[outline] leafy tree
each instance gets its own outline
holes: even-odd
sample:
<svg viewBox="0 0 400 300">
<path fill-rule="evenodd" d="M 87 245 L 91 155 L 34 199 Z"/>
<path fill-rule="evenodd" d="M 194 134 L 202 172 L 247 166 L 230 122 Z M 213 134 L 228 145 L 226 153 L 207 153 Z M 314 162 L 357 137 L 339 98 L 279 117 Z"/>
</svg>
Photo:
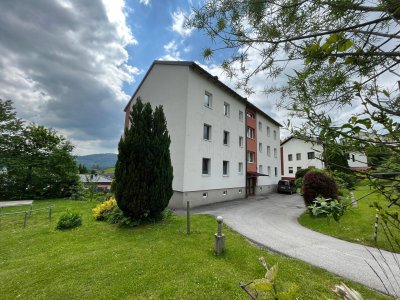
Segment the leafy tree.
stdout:
<svg viewBox="0 0 400 300">
<path fill-rule="evenodd" d="M 0 173 L 0 199 L 45 198 L 70 196 L 70 190 L 78 183 L 76 162 L 71 154 L 73 147 L 65 138 L 57 134 L 53 129 L 49 129 L 39 125 L 32 124 L 25 126 L 21 120 L 17 119 L 11 101 L 4 101 L 0 100 L 0 106 L 2 109 L 0 124 L 5 125 L 0 127 L 2 138 L 0 142 L 1 155 L 0 156 L 0 165 L 3 166 L 4 171 Z"/>
<path fill-rule="evenodd" d="M 118 205 L 125 215 L 133 219 L 157 218 L 166 207 L 172 194 L 172 179 L 173 179 L 169 148 L 170 140 L 166 126 L 165 116 L 161 107 L 157 107 L 154 113 L 149 102 L 144 105 L 139 97 L 136 102 L 132 107 L 130 118 L 130 122 L 131 126 L 125 130 L 125 135 L 121 139 L 118 147 L 119 151 L 115 171 L 115 180 L 113 187 Z"/>
<path fill-rule="evenodd" d="M 399 85 L 400 43 L 400 1 L 384 0 L 374 2 L 361 0 L 340 0 L 336 1 L 316 0 L 299 1 L 295 0 L 208 0 L 202 7 L 193 9 L 194 12 L 187 25 L 205 31 L 216 45 L 203 51 L 206 59 L 219 54 L 225 58 L 221 66 L 228 76 L 236 79 L 237 87 L 249 94 L 255 93 L 252 80 L 255 75 L 265 75 L 263 92 L 280 94 L 279 106 L 287 109 L 291 120 L 296 119 L 302 120 L 302 125 L 288 121 L 287 125 L 295 136 L 305 136 L 323 141 L 325 146 L 335 153 L 365 152 L 369 148 L 380 146 L 388 147 L 392 152 L 400 152 L 400 104 Z M 287 73 L 287 85 L 273 85 L 275 77 Z"/>
</svg>

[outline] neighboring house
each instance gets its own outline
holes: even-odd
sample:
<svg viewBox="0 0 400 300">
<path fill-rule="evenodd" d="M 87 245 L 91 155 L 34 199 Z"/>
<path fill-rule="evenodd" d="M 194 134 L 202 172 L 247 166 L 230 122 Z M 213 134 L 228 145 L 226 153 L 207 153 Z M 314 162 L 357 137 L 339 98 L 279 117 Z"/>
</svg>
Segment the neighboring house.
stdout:
<svg viewBox="0 0 400 300">
<path fill-rule="evenodd" d="M 80 180 L 85 186 L 92 184 L 96 186 L 96 190 L 103 191 L 109 191 L 111 188 L 112 178 L 105 176 L 97 174 L 79 174 Z"/>
<path fill-rule="evenodd" d="M 171 141 L 170 152 L 174 172 L 173 187 L 174 193 L 170 201 L 170 207 L 184 208 L 189 200 L 192 207 L 254 195 L 265 194 L 274 190 L 280 178 L 279 148 L 280 124 L 220 81 L 195 63 L 187 61 L 154 61 L 126 107 L 125 127 L 129 127 L 130 107 L 140 96 L 143 102 L 150 102 L 152 106 L 163 105 Z"/>
<path fill-rule="evenodd" d="M 315 142 L 305 141 L 301 139 L 293 137 L 289 137 L 281 143 L 280 152 L 281 150 L 281 174 L 283 179 L 290 179 L 295 178 L 295 175 L 298 170 L 313 167 L 322 169 L 324 168 L 324 164 L 322 160 L 323 146 Z"/>
<path fill-rule="evenodd" d="M 290 179 L 295 178 L 295 175 L 298 170 L 311 167 L 322 169 L 325 167 L 323 160 L 322 161 L 323 146 L 315 141 L 307 141 L 294 137 L 289 137 L 281 143 L 281 168 L 282 172 L 281 174 L 283 179 Z M 366 155 L 362 153 L 357 153 L 356 152 L 348 154 L 348 163 L 351 170 L 364 170 L 369 169 Z"/>
<path fill-rule="evenodd" d="M 358 171 L 372 169 L 368 166 L 368 162 L 367 157 L 364 153 L 353 152 L 355 153 L 350 153 L 348 156 L 348 164 L 351 170 Z"/>
</svg>

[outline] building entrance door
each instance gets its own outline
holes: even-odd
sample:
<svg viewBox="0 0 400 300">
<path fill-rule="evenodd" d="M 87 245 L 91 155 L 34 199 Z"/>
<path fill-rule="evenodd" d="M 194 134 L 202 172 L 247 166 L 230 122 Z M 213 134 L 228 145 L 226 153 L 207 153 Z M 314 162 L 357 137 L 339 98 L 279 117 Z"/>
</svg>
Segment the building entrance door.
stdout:
<svg viewBox="0 0 400 300">
<path fill-rule="evenodd" d="M 255 194 L 255 190 L 257 179 L 256 177 L 249 177 L 247 178 L 246 187 L 246 195 L 249 196 L 254 196 Z"/>
</svg>

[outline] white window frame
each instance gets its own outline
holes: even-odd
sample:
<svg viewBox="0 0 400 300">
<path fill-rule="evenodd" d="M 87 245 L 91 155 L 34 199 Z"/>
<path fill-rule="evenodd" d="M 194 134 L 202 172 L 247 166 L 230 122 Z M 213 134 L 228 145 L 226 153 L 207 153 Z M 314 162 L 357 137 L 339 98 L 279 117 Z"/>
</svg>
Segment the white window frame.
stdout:
<svg viewBox="0 0 400 300">
<path fill-rule="evenodd" d="M 274 158 L 277 158 L 277 148 L 274 148 Z"/>
<path fill-rule="evenodd" d="M 239 162 L 238 165 L 238 174 L 243 174 L 243 162 Z"/>
<path fill-rule="evenodd" d="M 230 104 L 226 102 L 224 102 L 224 116 L 229 117 L 230 117 Z"/>
<path fill-rule="evenodd" d="M 259 170 L 258 171 L 259 173 L 263 173 L 263 165 L 259 165 Z"/>
<path fill-rule="evenodd" d="M 269 138 L 270 134 L 270 128 L 271 127 L 267 126 L 267 135 Z"/>
<path fill-rule="evenodd" d="M 239 147 L 243 148 L 244 146 L 244 138 L 241 136 L 239 136 Z"/>
<path fill-rule="evenodd" d="M 229 161 L 225 161 L 224 159 L 223 164 L 223 176 L 229 176 Z M 225 170 L 225 163 L 226 165 L 226 173 Z"/>
<path fill-rule="evenodd" d="M 229 131 L 224 130 L 223 133 L 223 145 L 225 146 L 229 146 L 230 139 L 230 135 Z M 226 144 L 225 141 L 225 135 L 226 137 Z"/>
<path fill-rule="evenodd" d="M 239 121 L 243 122 L 244 118 L 244 112 L 240 110 L 239 111 Z"/>
<path fill-rule="evenodd" d="M 255 161 L 255 152 L 249 151 L 247 151 L 247 162 L 250 163 L 254 163 Z"/>
<path fill-rule="evenodd" d="M 297 161 L 301 160 L 301 153 L 296 153 L 296 159 Z"/>
<path fill-rule="evenodd" d="M 288 167 L 288 172 L 289 174 L 293 174 L 293 167 Z"/>
<path fill-rule="evenodd" d="M 270 152 L 270 146 L 267 146 L 267 155 L 269 158 L 271 153 Z"/>
<path fill-rule="evenodd" d="M 204 123 L 203 128 L 203 140 L 210 141 L 211 141 L 212 135 L 212 126 L 208 124 Z M 208 136 L 206 139 L 205 134 L 205 130 L 206 126 L 208 129 Z"/>
<path fill-rule="evenodd" d="M 211 173 L 211 159 L 209 158 L 202 158 L 202 175 L 205 176 L 209 176 Z M 204 160 L 207 160 L 207 173 L 204 173 Z"/>
<path fill-rule="evenodd" d="M 263 146 L 261 142 L 259 142 L 259 152 L 262 153 L 262 151 L 263 147 L 261 146 Z"/>
<path fill-rule="evenodd" d="M 204 97 L 204 103 L 203 101 L 204 106 L 210 109 L 212 109 L 212 94 L 206 91 L 205 90 Z"/>
<path fill-rule="evenodd" d="M 246 134 L 247 138 L 254 139 L 255 139 L 255 130 L 251 127 L 247 126 L 247 129 Z"/>
</svg>

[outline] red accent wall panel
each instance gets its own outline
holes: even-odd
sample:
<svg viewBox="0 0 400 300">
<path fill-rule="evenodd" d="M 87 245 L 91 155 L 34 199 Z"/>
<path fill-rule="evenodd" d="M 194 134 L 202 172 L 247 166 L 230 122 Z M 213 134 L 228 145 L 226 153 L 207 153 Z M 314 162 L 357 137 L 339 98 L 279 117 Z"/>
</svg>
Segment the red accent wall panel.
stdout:
<svg viewBox="0 0 400 300">
<path fill-rule="evenodd" d="M 247 160 L 247 152 L 246 155 L 246 168 L 247 172 L 257 172 L 257 135 L 256 116 L 256 112 L 250 108 L 246 108 L 246 147 L 247 151 L 255 152 L 254 153 L 254 163 L 248 163 Z M 252 138 L 248 138 L 247 135 L 247 131 L 248 127 L 252 128 L 254 131 L 254 139 Z M 253 116 L 248 116 L 248 114 L 252 115 Z"/>
</svg>

